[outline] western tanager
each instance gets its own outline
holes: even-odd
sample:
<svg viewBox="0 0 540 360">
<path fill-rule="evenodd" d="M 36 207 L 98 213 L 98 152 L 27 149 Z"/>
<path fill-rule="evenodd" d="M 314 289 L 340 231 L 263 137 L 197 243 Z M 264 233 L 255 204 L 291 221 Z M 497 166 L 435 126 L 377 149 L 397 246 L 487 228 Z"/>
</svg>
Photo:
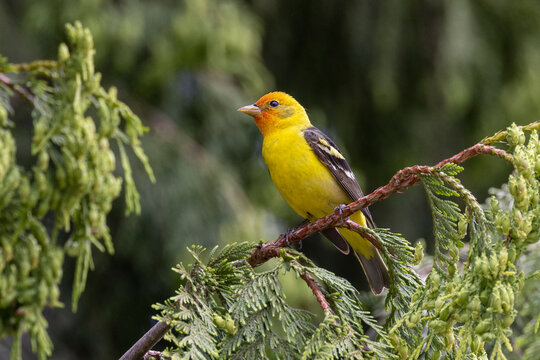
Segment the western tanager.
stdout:
<svg viewBox="0 0 540 360">
<path fill-rule="evenodd" d="M 331 139 L 311 124 L 304 108 L 291 96 L 282 92 L 272 92 L 265 95 L 252 105 L 242 107 L 237 110 L 253 117 L 264 138 L 262 150 L 263 157 L 268 167 L 273 182 L 287 203 L 303 218 L 312 221 L 331 213 L 340 205 L 349 203 L 363 196 L 362 191 L 350 167 L 340 151 Z M 343 253 L 348 254 L 350 245 L 361 264 L 373 292 L 378 295 L 390 282 L 388 270 L 376 248 L 357 233 L 342 228 L 338 229 L 332 228 L 322 232 Z M 350 217 L 354 221 L 363 226 L 375 227 L 370 211 L 366 208 Z"/>
</svg>

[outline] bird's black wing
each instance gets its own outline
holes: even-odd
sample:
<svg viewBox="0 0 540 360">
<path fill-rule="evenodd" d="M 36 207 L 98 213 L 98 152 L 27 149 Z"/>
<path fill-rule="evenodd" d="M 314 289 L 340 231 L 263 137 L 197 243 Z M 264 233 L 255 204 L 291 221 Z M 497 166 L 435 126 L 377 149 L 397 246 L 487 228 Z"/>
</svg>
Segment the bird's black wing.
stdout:
<svg viewBox="0 0 540 360">
<path fill-rule="evenodd" d="M 336 228 L 329 228 L 322 231 L 320 232 L 329 240 L 330 240 L 339 251 L 346 255 L 348 255 L 350 251 L 350 247 L 348 243 L 342 236 Z"/>
<path fill-rule="evenodd" d="M 345 158 L 333 141 L 316 127 L 310 127 L 304 131 L 304 137 L 320 161 L 324 164 L 351 199 L 351 201 L 354 201 L 364 196 L 364 195 L 352 171 Z M 368 226 L 374 228 L 375 224 L 368 208 L 361 209 L 366 219 Z"/>
</svg>

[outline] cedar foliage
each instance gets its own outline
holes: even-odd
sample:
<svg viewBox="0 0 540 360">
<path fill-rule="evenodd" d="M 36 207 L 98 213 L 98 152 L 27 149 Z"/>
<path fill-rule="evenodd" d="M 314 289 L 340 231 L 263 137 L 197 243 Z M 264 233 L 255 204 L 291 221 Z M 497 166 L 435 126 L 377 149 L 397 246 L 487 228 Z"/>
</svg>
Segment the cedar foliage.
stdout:
<svg viewBox="0 0 540 360">
<path fill-rule="evenodd" d="M 62 276 L 65 255 L 76 259 L 73 284 L 72 307 L 75 312 L 80 295 L 84 291 L 88 271 L 93 268 L 92 254 L 93 248 L 112 254 L 114 249 L 106 218 L 113 202 L 124 188 L 127 213 L 139 211 L 138 193 L 131 174 L 131 166 L 125 148 L 131 148 L 153 181 L 153 173 L 138 139 L 146 130 L 137 116 L 122 102 L 118 100 L 115 87 L 105 90 L 100 83 L 101 75 L 94 70 L 94 47 L 91 33 L 78 22 L 65 27 L 67 42 L 59 45 L 57 61 L 38 61 L 26 64 L 10 64 L 0 57 L 0 322 L 0 337 L 10 335 L 15 337 L 10 358 L 20 359 L 20 340 L 23 333 L 29 332 L 33 350 L 43 359 L 51 355 L 52 345 L 46 330 L 47 322 L 42 314 L 45 307 L 61 307 L 59 286 Z M 29 170 L 16 162 L 17 146 L 12 133 L 17 126 L 11 119 L 10 99 L 16 95 L 24 97 L 32 105 L 33 132 L 31 139 L 32 166 Z M 116 175 L 118 155 L 112 150 L 115 145 L 119 150 L 122 175 Z"/>
<path fill-rule="evenodd" d="M 452 163 L 433 169 L 432 173 L 420 176 L 432 211 L 435 251 L 429 262 L 432 268 L 424 282 L 412 268 L 423 256 L 422 246 L 413 248 L 408 240 L 386 229 L 367 230 L 385 247 L 385 258 L 391 273 L 392 285 L 386 297 L 387 318 L 381 323 L 365 310 L 359 292 L 346 280 L 318 267 L 302 254 L 287 248 L 282 249 L 281 256 L 270 270 L 258 271 L 247 264 L 253 245 L 246 243 L 228 245 L 220 253 L 215 247 L 205 261 L 200 246 L 189 249 L 196 262 L 186 268 L 180 263 L 175 269 L 180 275 L 182 285 L 175 296 L 164 303 L 155 305 L 159 313 L 155 318 L 170 325 L 172 329 L 165 338 L 173 344 L 161 356 L 182 359 L 240 359 L 244 358 L 325 359 L 440 359 L 510 359 L 516 351 L 531 355 L 539 344 L 537 311 L 527 302 L 515 303 L 528 279 L 538 279 L 538 271 L 529 265 L 519 266 L 529 248 L 540 239 L 540 143 L 538 139 L 539 123 L 534 123 L 524 129 L 514 125 L 483 142 L 487 144 L 500 142 L 509 155 L 505 156 L 514 168 L 503 190 L 494 190 L 486 204 L 480 204 L 456 177 L 464 168 Z M 315 319 L 315 315 L 288 306 L 278 275 L 289 270 L 300 277 L 306 273 L 314 277 L 332 308 L 326 310 L 322 319 Z M 511 327 L 522 308 L 527 321 L 513 334 Z M 375 341 L 368 338 L 364 330 L 367 325 L 376 331 Z"/>
<path fill-rule="evenodd" d="M 390 356 L 387 346 L 370 341 L 363 331 L 363 324 L 379 329 L 374 318 L 363 309 L 359 294 L 348 281 L 316 266 L 302 254 L 293 250 L 282 251 L 282 255 L 268 271 L 256 272 L 245 260 L 254 248 L 252 243 L 235 243 L 226 246 L 220 253 L 216 254 L 217 247 L 213 249 L 206 263 L 201 260 L 202 247 L 189 248 L 196 262 L 187 269 L 180 263 L 174 270 L 179 273 L 185 285 L 177 291 L 176 295 L 164 304 L 154 305 L 161 312 L 157 319 L 171 324 L 174 330 L 165 337 L 175 345 L 164 354 L 173 358 L 204 359 L 208 358 L 249 359 L 265 358 L 268 352 L 281 359 L 320 359 L 341 358 L 353 355 L 363 357 L 372 354 L 384 357 Z M 299 277 L 306 273 L 314 277 L 320 285 L 324 287 L 327 298 L 333 305 L 333 312 L 327 311 L 321 323 L 315 327 L 312 322 L 314 315 L 309 312 L 289 306 L 279 279 L 280 273 L 292 271 Z M 341 318 L 348 318 L 347 323 L 339 324 Z"/>
</svg>

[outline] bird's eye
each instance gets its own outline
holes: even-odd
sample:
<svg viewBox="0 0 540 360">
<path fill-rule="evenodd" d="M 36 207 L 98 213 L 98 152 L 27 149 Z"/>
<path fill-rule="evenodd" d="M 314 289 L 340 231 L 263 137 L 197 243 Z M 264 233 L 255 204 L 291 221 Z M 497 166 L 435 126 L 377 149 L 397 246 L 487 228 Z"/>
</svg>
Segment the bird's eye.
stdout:
<svg viewBox="0 0 540 360">
<path fill-rule="evenodd" d="M 273 101 L 270 101 L 269 105 L 272 107 L 276 107 L 280 104 L 275 100 L 271 100 Z"/>
</svg>

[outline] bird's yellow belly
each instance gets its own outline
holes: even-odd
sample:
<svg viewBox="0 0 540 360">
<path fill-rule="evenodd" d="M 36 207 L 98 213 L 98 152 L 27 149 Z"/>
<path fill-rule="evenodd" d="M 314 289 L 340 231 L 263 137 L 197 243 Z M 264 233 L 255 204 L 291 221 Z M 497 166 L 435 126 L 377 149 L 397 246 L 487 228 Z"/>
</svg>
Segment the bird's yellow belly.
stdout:
<svg viewBox="0 0 540 360">
<path fill-rule="evenodd" d="M 350 202 L 351 200 L 334 178 L 330 172 L 318 159 L 304 139 L 302 134 L 293 128 L 293 131 L 284 131 L 279 136 L 270 136 L 265 138 L 263 146 L 263 155 L 273 181 L 278 190 L 289 205 L 301 216 L 307 219 L 319 218 L 333 212 L 336 206 Z"/>
<path fill-rule="evenodd" d="M 288 204 L 301 216 L 306 219 L 313 220 L 332 213 L 337 206 L 350 203 L 352 200 L 342 188 L 329 171 L 319 160 L 305 140 L 302 133 L 296 128 L 281 131 L 279 136 L 266 135 L 263 145 L 263 156 L 267 165 L 274 184 Z M 374 250 L 372 245 L 358 234 L 345 229 L 338 229 L 355 251 L 369 259 L 373 256 Z M 363 226 L 367 226 L 365 217 L 360 211 L 351 216 L 351 220 Z"/>
</svg>

